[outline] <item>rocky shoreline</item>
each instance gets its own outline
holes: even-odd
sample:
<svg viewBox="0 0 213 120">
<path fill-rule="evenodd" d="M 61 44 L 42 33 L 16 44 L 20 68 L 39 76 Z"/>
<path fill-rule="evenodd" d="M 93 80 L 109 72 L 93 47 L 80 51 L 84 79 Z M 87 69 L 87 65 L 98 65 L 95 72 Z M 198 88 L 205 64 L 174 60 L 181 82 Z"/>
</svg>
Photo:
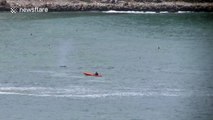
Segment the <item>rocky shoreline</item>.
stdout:
<svg viewBox="0 0 213 120">
<path fill-rule="evenodd" d="M 179 11 L 185 11 L 206 12 L 213 12 L 213 3 L 211 2 L 205 3 L 207 2 L 202 3 L 198 3 L 178 2 L 131 2 L 121 1 L 114 3 L 116 2 L 105 2 L 107 3 L 99 2 L 88 2 L 70 1 L 64 0 L 64 1 L 44 0 L 33 0 L 35 1 L 27 0 L 18 0 L 20 1 L 14 0 L 0 0 L 0 11 L 10 11 L 10 8 L 31 8 L 35 7 L 44 8 L 48 8 L 49 12 L 54 11 L 105 11 L 109 10 L 126 11 L 157 11 L 155 12 L 162 11 L 176 12 Z"/>
</svg>

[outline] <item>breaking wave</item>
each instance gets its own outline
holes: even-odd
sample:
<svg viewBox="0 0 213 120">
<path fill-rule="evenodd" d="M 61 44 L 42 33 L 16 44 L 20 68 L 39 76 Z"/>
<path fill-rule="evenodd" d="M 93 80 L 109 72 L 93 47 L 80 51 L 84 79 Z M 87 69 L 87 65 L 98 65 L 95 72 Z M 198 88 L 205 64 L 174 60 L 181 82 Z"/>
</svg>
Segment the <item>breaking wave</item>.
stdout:
<svg viewBox="0 0 213 120">
<path fill-rule="evenodd" d="M 189 91 L 177 89 L 154 90 L 150 89 L 136 90 L 132 90 L 124 91 L 126 90 L 121 91 L 117 90 L 112 91 L 106 90 L 98 90 L 86 88 L 78 86 L 71 86 L 73 87 L 65 88 L 60 88 L 40 87 L 0 87 L 0 95 L 18 95 L 29 96 L 48 97 L 59 97 L 78 98 L 95 98 L 114 97 L 129 97 L 133 96 L 137 97 L 144 96 L 188 96 L 213 96 L 213 94 L 211 93 L 199 91 Z"/>
<path fill-rule="evenodd" d="M 172 12 L 166 11 L 162 11 L 158 12 L 152 11 L 120 11 L 110 10 L 108 11 L 103 11 L 103 13 L 109 13 L 114 14 L 112 13 L 117 14 L 163 14 L 170 13 Z M 177 13 L 191 13 L 191 11 L 177 11 L 179 12 L 174 12 Z"/>
</svg>

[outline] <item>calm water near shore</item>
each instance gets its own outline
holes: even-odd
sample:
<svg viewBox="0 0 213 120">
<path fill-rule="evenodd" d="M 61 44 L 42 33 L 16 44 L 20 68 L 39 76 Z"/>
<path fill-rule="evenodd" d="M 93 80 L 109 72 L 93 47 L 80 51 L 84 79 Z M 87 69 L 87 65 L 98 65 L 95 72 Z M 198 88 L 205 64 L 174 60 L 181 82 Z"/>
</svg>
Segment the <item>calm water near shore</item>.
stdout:
<svg viewBox="0 0 213 120">
<path fill-rule="evenodd" d="M 213 26 L 213 13 L 184 13 L 148 14 L 144 13 L 138 14 L 120 14 L 89 12 L 56 12 L 56 13 L 26 14 L 20 14 L 0 13 L 0 120 L 213 120 L 213 115 Z M 101 78 L 87 77 L 81 74 L 86 71 L 94 72 L 96 71 L 104 75 Z"/>
</svg>

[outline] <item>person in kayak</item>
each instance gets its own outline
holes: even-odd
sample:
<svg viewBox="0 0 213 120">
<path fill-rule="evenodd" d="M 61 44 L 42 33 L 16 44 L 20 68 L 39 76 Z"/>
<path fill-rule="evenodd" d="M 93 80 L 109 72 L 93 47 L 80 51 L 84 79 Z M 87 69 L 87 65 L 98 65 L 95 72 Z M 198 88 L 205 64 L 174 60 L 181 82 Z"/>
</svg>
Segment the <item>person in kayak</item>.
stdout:
<svg viewBox="0 0 213 120">
<path fill-rule="evenodd" d="M 95 75 L 98 76 L 99 75 L 98 72 L 95 72 Z"/>
</svg>

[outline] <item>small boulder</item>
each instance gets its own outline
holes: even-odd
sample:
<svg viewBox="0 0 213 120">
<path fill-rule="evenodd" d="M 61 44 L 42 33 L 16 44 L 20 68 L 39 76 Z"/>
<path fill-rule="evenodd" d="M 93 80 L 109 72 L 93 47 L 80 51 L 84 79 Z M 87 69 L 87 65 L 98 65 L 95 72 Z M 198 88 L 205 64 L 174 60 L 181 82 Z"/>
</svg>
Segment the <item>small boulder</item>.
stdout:
<svg viewBox="0 0 213 120">
<path fill-rule="evenodd" d="M 4 6 L 8 4 L 6 0 L 1 0 L 0 3 L 1 6 Z"/>
</svg>

